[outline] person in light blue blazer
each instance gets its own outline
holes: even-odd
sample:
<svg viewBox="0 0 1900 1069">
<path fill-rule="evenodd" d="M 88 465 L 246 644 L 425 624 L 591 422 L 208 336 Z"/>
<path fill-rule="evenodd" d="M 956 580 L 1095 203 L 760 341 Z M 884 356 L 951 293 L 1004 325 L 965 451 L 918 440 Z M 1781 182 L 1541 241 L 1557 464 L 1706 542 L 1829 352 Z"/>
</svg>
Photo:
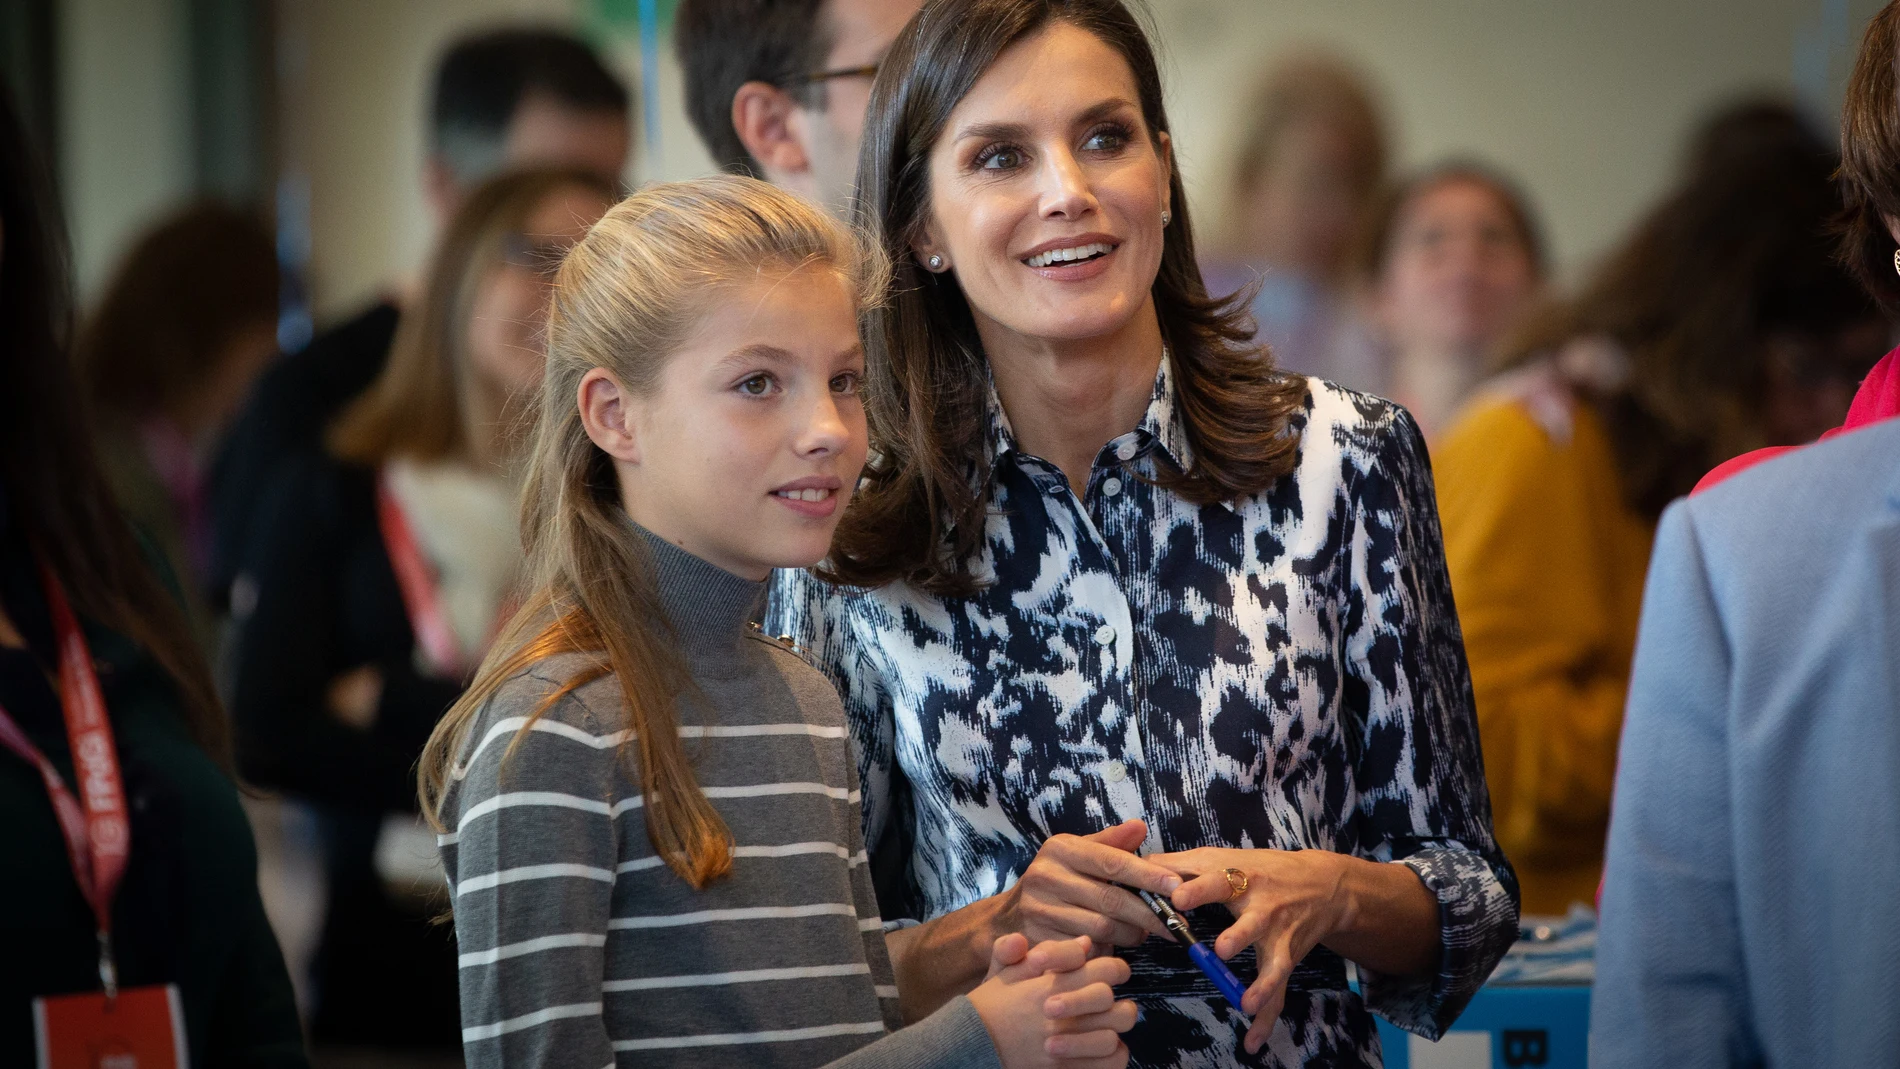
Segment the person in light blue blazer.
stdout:
<svg viewBox="0 0 1900 1069">
<path fill-rule="evenodd" d="M 1900 420 L 1889 420 L 1776 459 L 1671 507 L 1662 518 L 1650 569 L 1613 803 L 1590 1034 L 1592 1066 L 1900 1065 L 1900 662 Z"/>
</svg>

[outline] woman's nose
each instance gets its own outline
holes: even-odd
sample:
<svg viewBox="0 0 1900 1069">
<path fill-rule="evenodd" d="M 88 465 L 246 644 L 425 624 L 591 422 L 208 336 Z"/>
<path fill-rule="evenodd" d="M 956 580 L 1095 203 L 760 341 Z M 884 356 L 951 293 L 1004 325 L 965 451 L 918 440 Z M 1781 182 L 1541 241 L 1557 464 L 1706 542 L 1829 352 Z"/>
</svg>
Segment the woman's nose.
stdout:
<svg viewBox="0 0 1900 1069">
<path fill-rule="evenodd" d="M 1046 163 L 1041 169 L 1042 216 L 1075 219 L 1093 209 L 1095 202 L 1090 186 L 1079 162 L 1071 152 L 1059 150 L 1045 154 Z"/>
</svg>

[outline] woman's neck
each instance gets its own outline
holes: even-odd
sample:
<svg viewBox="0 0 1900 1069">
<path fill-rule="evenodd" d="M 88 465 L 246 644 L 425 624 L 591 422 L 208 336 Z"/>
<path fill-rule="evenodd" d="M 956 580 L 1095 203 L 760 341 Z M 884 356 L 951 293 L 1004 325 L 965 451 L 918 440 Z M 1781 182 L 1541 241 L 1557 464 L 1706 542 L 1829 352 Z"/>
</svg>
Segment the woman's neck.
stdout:
<svg viewBox="0 0 1900 1069">
<path fill-rule="evenodd" d="M 1430 437 L 1447 426 L 1482 375 L 1482 354 L 1465 348 L 1416 344 L 1395 351 L 1390 380 L 1391 396 L 1409 409 L 1422 430 Z"/>
<path fill-rule="evenodd" d="M 1096 456 L 1108 441 L 1135 428 L 1148 407 L 1164 344 L 1151 297 L 1125 327 L 1111 335 L 1078 341 L 1058 341 L 1021 335 L 979 317 L 979 328 L 998 395 L 1021 449 L 1058 466 L 1076 493 L 1083 493 Z"/>
</svg>

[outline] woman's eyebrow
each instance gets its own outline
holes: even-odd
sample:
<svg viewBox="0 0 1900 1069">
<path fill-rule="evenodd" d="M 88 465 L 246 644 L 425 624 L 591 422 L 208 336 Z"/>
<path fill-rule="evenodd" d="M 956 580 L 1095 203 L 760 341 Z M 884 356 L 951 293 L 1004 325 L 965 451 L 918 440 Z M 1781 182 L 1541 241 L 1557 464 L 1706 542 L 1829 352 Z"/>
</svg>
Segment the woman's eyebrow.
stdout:
<svg viewBox="0 0 1900 1069">
<path fill-rule="evenodd" d="M 985 122 L 972 124 L 958 131 L 957 140 L 976 138 L 999 141 L 1027 139 L 1032 131 L 1027 124 L 1012 122 Z M 1100 102 L 1086 109 L 1070 122 L 1072 126 L 1080 126 L 1096 121 L 1118 111 L 1135 107 L 1133 102 L 1121 97 L 1115 97 Z"/>
</svg>

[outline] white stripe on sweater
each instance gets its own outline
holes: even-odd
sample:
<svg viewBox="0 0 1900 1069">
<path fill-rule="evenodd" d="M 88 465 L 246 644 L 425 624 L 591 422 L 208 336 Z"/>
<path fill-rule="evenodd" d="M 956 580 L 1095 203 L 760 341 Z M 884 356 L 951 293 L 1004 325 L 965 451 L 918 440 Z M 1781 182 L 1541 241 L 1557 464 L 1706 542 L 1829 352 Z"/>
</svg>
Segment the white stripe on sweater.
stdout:
<svg viewBox="0 0 1900 1069">
<path fill-rule="evenodd" d="M 552 878 L 575 877 L 610 883 L 614 881 L 615 873 L 608 869 L 569 863 L 551 863 L 506 869 L 465 879 L 456 890 L 457 896 L 509 883 Z"/>
<path fill-rule="evenodd" d="M 737 846 L 732 851 L 733 858 L 779 858 L 804 855 L 830 854 L 848 861 L 848 868 L 868 863 L 868 854 L 861 850 L 855 855 L 850 854 L 847 847 L 832 842 L 807 842 L 773 846 Z M 657 855 L 620 863 L 614 872 L 624 874 L 655 869 L 664 863 Z"/>
<path fill-rule="evenodd" d="M 464 1043 L 495 1038 L 508 1033 L 545 1024 L 553 1021 L 601 1014 L 603 1005 L 599 1002 L 581 1004 L 574 1004 L 548 1007 L 528 1014 L 486 1025 L 465 1027 L 462 1032 Z"/>
<path fill-rule="evenodd" d="M 556 735 L 596 749 L 615 748 L 635 737 L 631 730 L 622 730 L 603 735 L 595 735 L 572 725 L 542 717 L 533 719 L 516 716 L 496 721 L 473 748 L 466 761 L 451 768 L 451 778 L 460 781 L 489 745 L 502 736 L 515 734 L 524 729 Z M 841 726 L 829 726 L 795 722 L 791 723 L 747 725 L 681 726 L 678 730 L 681 738 L 734 738 L 797 735 L 828 739 L 846 738 L 846 729 Z"/>
<path fill-rule="evenodd" d="M 525 806 L 536 806 L 569 808 L 609 816 L 614 812 L 605 802 L 559 792 L 541 791 L 525 791 L 498 794 L 480 801 L 463 812 L 457 826 L 457 837 L 475 819 L 503 809 Z"/>
<path fill-rule="evenodd" d="M 552 949 L 579 947 L 599 947 L 605 945 L 606 936 L 599 933 L 568 933 L 545 936 L 497 947 L 489 950 L 459 954 L 458 965 L 463 968 L 493 964 L 501 960 Z"/>
<path fill-rule="evenodd" d="M 608 981 L 601 984 L 603 992 L 614 993 L 688 987 L 719 986 L 748 983 L 858 975 L 870 975 L 869 963 L 861 963 L 821 966 L 773 968 L 706 974 L 667 976 Z"/>
<path fill-rule="evenodd" d="M 881 1033 L 887 1028 L 881 1020 L 759 1032 L 647 1038 L 614 1041 L 615 1052 L 749 1044 L 776 1043 L 848 1035 Z"/>
<path fill-rule="evenodd" d="M 846 737 L 846 729 L 842 726 L 829 726 L 798 722 L 773 724 L 743 725 L 681 726 L 679 730 L 681 738 L 731 738 L 769 736 L 800 735 L 816 738 L 841 739 Z"/>
<path fill-rule="evenodd" d="M 611 918 L 608 923 L 609 930 L 644 929 L 684 926 L 717 922 L 797 918 L 830 915 L 857 917 L 855 906 L 845 903 L 821 903 L 807 905 L 779 907 L 753 907 L 698 911 L 685 913 Z M 873 920 L 872 925 L 881 928 L 881 922 Z"/>
</svg>

